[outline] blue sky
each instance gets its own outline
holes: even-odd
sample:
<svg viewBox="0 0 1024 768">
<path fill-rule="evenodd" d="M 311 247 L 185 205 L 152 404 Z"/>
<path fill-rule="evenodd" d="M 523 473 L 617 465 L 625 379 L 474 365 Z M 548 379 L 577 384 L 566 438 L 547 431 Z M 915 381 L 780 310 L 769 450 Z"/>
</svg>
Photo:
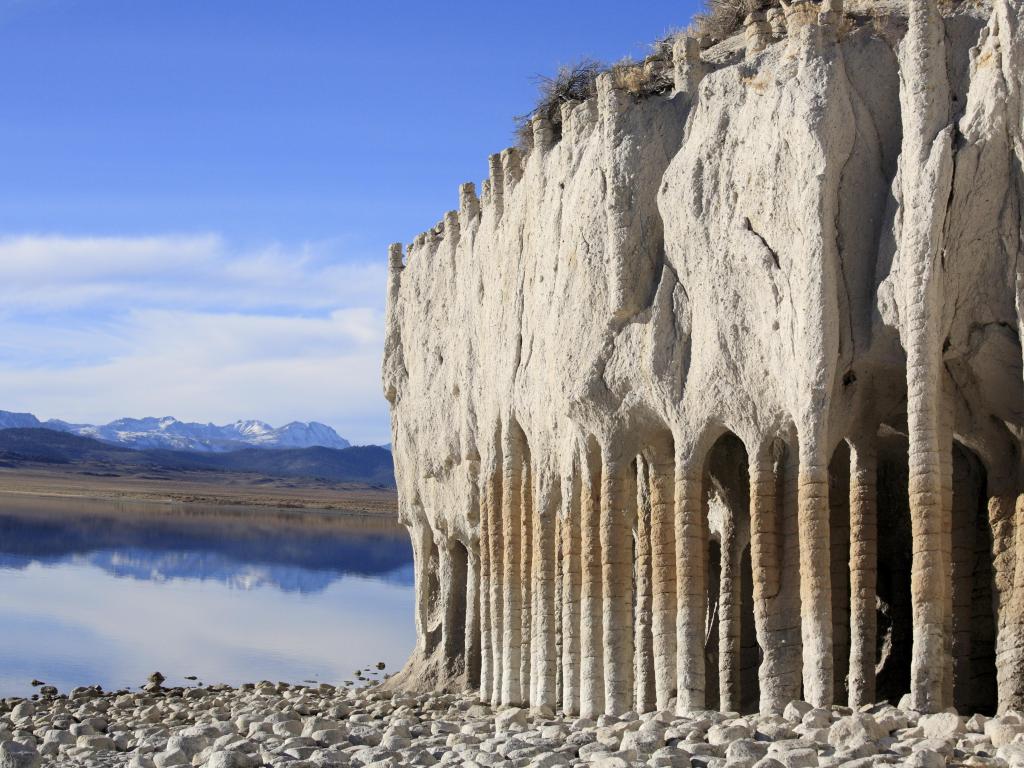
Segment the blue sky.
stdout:
<svg viewBox="0 0 1024 768">
<path fill-rule="evenodd" d="M 389 423 L 378 377 L 386 244 L 409 240 L 457 204 L 457 184 L 485 177 L 487 155 L 512 143 L 512 116 L 529 110 L 536 89 L 532 77 L 586 56 L 607 61 L 644 54 L 650 41 L 689 22 L 697 1 L 449 3 L 224 0 L 0 0 L 0 313 L 0 408 L 80 421 L 106 421 L 122 416 L 164 415 L 220 423 L 242 418 L 325 421 L 356 442 L 389 441 Z"/>
</svg>

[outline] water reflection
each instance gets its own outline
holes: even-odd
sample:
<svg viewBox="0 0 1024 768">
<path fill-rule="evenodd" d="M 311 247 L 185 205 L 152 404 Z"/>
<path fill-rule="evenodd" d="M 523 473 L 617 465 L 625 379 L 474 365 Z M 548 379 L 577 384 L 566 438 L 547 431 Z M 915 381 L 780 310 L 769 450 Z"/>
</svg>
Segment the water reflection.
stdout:
<svg viewBox="0 0 1024 768">
<path fill-rule="evenodd" d="M 341 519 L 334 513 L 320 515 L 189 506 L 0 497 L 0 695 L 25 695 L 34 677 L 63 688 L 95 682 L 110 688 L 137 685 L 156 668 L 178 684 L 187 675 L 198 675 L 201 681 L 237 683 L 259 679 L 343 681 L 356 669 L 383 660 L 393 671 L 403 662 L 413 644 L 412 554 L 407 534 L 391 522 L 369 519 Z"/>
</svg>

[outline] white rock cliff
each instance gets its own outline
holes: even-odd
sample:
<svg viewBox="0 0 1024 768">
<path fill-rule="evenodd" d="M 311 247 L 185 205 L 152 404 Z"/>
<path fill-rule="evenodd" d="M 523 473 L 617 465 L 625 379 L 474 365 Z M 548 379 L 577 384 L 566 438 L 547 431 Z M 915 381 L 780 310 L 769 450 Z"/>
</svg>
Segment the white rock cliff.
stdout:
<svg viewBox="0 0 1024 768">
<path fill-rule="evenodd" d="M 391 412 L 401 517 L 412 533 L 417 574 L 417 648 L 393 686 L 479 688 L 483 700 L 592 715 L 668 708 L 779 712 L 793 699 L 857 706 L 910 692 L 910 707 L 922 712 L 1024 709 L 1024 385 L 1020 336 L 1024 299 L 1021 212 L 1024 151 L 1024 1 L 938 8 L 933 0 L 859 10 L 828 0 L 750 16 L 743 34 L 703 52 L 692 38 L 675 42 L 673 92 L 637 99 L 602 75 L 595 99 L 564 105 L 561 127 L 535 118 L 532 147 L 495 154 L 479 200 L 471 183 L 460 188 L 459 208 L 406 249 L 391 249 L 383 381 Z"/>
</svg>

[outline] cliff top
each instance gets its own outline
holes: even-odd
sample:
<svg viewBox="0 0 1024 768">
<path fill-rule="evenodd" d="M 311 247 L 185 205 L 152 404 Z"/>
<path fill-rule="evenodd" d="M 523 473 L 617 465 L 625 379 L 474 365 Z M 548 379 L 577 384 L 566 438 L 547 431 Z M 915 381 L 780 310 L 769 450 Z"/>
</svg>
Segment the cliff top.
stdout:
<svg viewBox="0 0 1024 768">
<path fill-rule="evenodd" d="M 536 117 L 546 118 L 559 133 L 562 105 L 585 101 L 597 95 L 596 80 L 603 73 L 609 73 L 615 87 L 640 98 L 670 92 L 673 87 L 672 68 L 681 51 L 691 50 L 687 55 L 698 55 L 702 62 L 718 65 L 728 64 L 744 52 L 749 26 L 766 22 L 777 34 L 785 25 L 788 18 L 820 7 L 810 0 L 705 0 L 704 9 L 696 15 L 687 28 L 652 43 L 650 54 L 640 61 L 624 59 L 608 66 L 588 58 L 560 69 L 554 76 L 538 76 L 539 98 L 532 111 L 516 118 L 519 149 L 530 149 L 532 133 L 531 121 Z M 820 6 L 844 15 L 846 33 L 867 25 L 874 25 L 880 36 L 895 44 L 905 31 L 909 3 L 904 0 L 826 0 Z M 971 13 L 987 16 L 992 7 L 988 0 L 946 0 L 938 5 L 944 15 Z"/>
</svg>

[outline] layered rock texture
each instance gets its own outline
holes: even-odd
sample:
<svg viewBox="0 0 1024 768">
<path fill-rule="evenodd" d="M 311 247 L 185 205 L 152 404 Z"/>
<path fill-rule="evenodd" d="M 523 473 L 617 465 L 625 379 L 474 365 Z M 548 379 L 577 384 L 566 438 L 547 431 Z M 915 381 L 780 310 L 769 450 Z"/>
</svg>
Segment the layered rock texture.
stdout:
<svg viewBox="0 0 1024 768">
<path fill-rule="evenodd" d="M 417 649 L 394 686 L 478 688 L 483 700 L 594 715 L 659 709 L 781 712 L 790 700 L 858 705 L 909 695 L 914 712 L 1024 709 L 1024 385 L 1020 333 L 1024 294 L 1021 235 L 1024 1 L 938 7 L 932 0 L 861 8 L 827 0 L 753 14 L 740 35 L 706 50 L 688 37 L 675 42 L 672 92 L 638 99 L 601 76 L 595 99 L 563 105 L 561 125 L 535 119 L 531 146 L 494 155 L 479 199 L 471 183 L 460 188 L 459 208 L 409 246 L 391 249 L 383 381 L 391 410 L 401 515 L 413 536 L 417 578 Z"/>
</svg>

